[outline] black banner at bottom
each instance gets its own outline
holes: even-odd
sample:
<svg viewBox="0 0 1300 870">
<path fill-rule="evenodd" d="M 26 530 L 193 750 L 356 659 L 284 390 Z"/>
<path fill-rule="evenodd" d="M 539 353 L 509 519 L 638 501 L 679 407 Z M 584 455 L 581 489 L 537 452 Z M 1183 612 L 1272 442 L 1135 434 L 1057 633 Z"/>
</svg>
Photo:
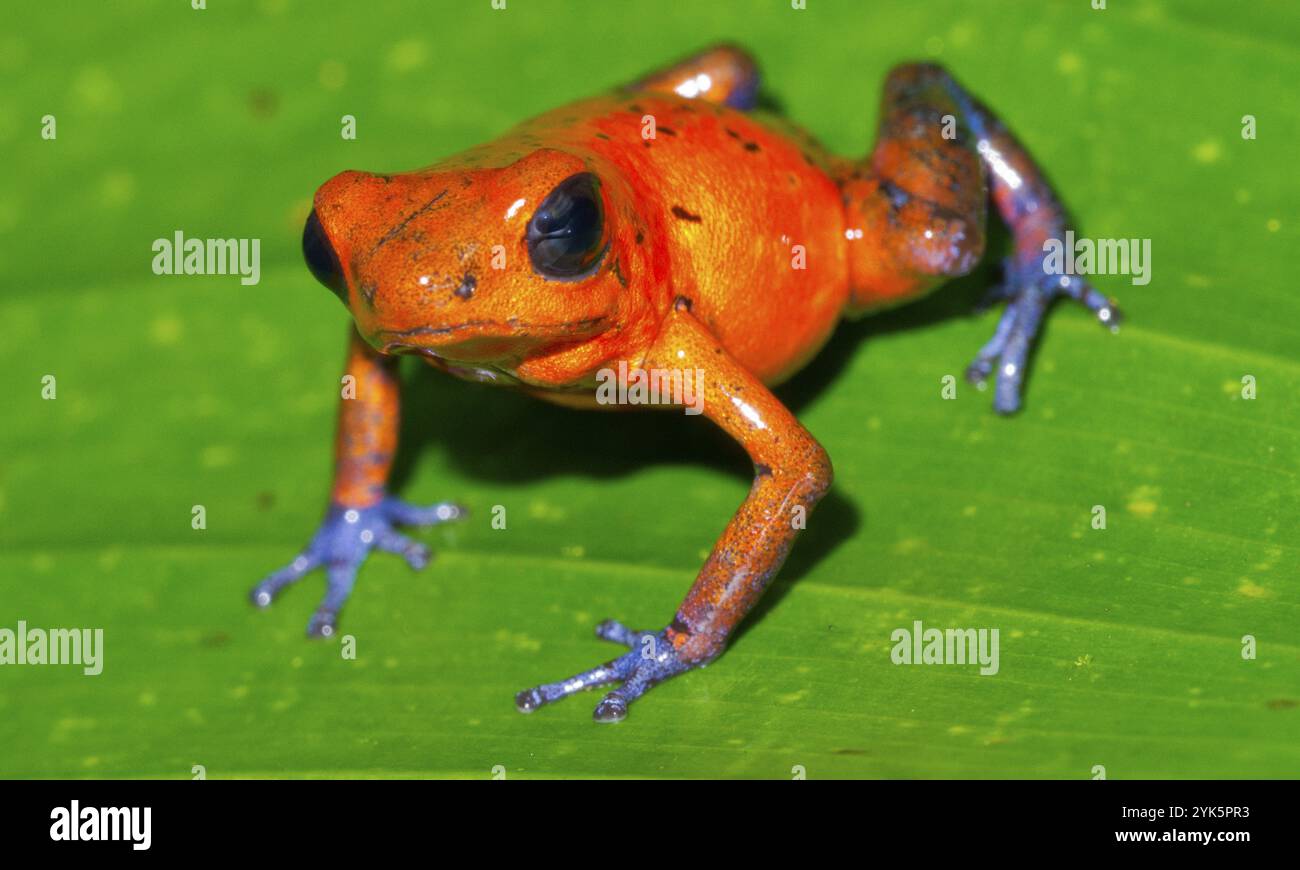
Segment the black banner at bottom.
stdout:
<svg viewBox="0 0 1300 870">
<path fill-rule="evenodd" d="M 820 849 L 837 840 L 850 840 L 856 849 L 922 843 L 927 853 L 1015 855 L 1133 851 L 1182 859 L 1196 853 L 1231 859 L 1247 850 L 1284 848 L 1290 840 L 1296 784 L 1290 781 L 1081 782 L 941 781 L 808 782 L 767 786 L 745 783 L 569 783 L 518 785 L 412 781 L 93 781 L 0 781 L 0 830 L 8 857 L 24 852 L 218 857 L 256 853 L 337 859 L 351 852 L 373 854 L 375 847 L 419 849 L 463 843 L 492 847 L 483 834 L 499 828 L 502 846 L 573 841 L 580 859 L 582 839 L 633 834 L 651 859 L 661 849 L 679 850 L 688 839 L 734 846 L 738 834 Z"/>
</svg>

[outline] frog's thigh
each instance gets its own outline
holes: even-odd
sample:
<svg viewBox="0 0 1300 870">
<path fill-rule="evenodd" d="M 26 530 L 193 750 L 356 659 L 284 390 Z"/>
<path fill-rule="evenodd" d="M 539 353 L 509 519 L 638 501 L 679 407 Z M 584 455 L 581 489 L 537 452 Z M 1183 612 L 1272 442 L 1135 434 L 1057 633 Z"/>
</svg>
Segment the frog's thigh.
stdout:
<svg viewBox="0 0 1300 870">
<path fill-rule="evenodd" d="M 831 484 L 832 468 L 826 452 L 796 418 L 758 379 L 727 354 L 718 341 L 691 315 L 685 300 L 679 300 L 645 362 L 646 369 L 681 370 L 684 378 L 689 373 L 702 400 L 702 413 L 743 446 L 755 465 L 752 489 L 715 545 L 670 626 L 668 637 L 685 663 L 701 663 L 718 655 L 736 626 L 753 607 L 783 563 L 798 531 L 804 528 L 809 514 Z"/>
<path fill-rule="evenodd" d="M 746 111 L 754 107 L 757 96 L 759 77 L 757 65 L 751 56 L 737 47 L 725 44 L 712 47 L 687 59 L 655 72 L 629 86 L 628 90 L 658 93 L 670 93 Z"/>
<path fill-rule="evenodd" d="M 893 70 L 885 85 L 877 143 L 865 165 L 849 166 L 842 178 L 849 232 L 854 304 L 865 307 L 921 293 L 945 279 L 969 273 L 983 255 L 988 194 L 985 172 L 964 119 L 963 111 L 927 65 L 906 65 Z"/>
</svg>

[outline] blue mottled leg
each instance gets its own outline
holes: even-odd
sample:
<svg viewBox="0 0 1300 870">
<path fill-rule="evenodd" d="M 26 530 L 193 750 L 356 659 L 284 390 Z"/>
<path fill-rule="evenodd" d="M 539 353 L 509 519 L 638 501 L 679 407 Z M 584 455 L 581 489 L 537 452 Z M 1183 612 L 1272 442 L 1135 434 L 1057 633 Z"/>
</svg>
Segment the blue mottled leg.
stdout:
<svg viewBox="0 0 1300 870">
<path fill-rule="evenodd" d="M 308 624 L 307 633 L 309 637 L 330 637 L 336 632 L 338 614 L 352 592 L 358 569 L 373 548 L 403 556 L 413 569 L 421 569 L 430 561 L 431 553 L 427 547 L 396 531 L 395 525 L 433 525 L 461 518 L 466 511 L 452 503 L 441 503 L 426 507 L 414 506 L 392 497 L 386 497 L 368 508 L 350 508 L 333 504 L 307 548 L 287 566 L 271 574 L 252 589 L 249 599 L 258 607 L 268 607 L 283 589 L 319 566 L 325 566 L 328 590 Z"/>
<path fill-rule="evenodd" d="M 1114 302 L 1077 276 L 1059 276 L 1058 280 L 1062 294 L 1082 304 L 1096 315 L 1099 323 L 1116 333 L 1123 316 Z"/>
<path fill-rule="evenodd" d="M 309 636 L 327 638 L 335 635 L 339 611 L 350 596 L 354 586 L 359 564 L 341 560 L 327 565 L 326 569 L 327 583 L 327 592 L 310 619 L 307 630 Z"/>
<path fill-rule="evenodd" d="M 953 147 L 959 144 L 978 157 L 982 177 L 987 180 L 989 194 L 1000 215 L 1011 230 L 1016 247 L 1007 264 L 1005 283 L 994 295 L 1006 299 L 1007 308 L 991 340 L 985 344 L 967 370 L 967 377 L 979 384 L 996 372 L 994 407 L 1000 413 L 1012 413 L 1020 407 L 1025 365 L 1051 301 L 1059 295 L 1074 299 L 1092 310 L 1102 324 L 1113 329 L 1119 318 L 1114 305 L 1078 277 L 1048 273 L 1045 246 L 1050 241 L 1062 243 L 1071 224 L 1062 203 L 1029 153 L 1004 124 L 939 65 L 912 64 L 893 69 L 886 83 L 887 118 L 899 117 L 904 135 L 921 128 L 910 120 L 951 115 L 958 122 Z M 922 168 L 912 175 L 943 177 L 952 159 Z M 878 154 L 910 153 L 889 148 L 892 138 Z M 877 157 L 876 169 L 894 165 Z M 958 159 L 962 152 L 953 149 L 952 158 Z"/>
<path fill-rule="evenodd" d="M 412 569 L 419 570 L 425 567 L 432 560 L 432 551 L 425 545 L 396 532 L 388 531 L 375 537 L 375 547 L 385 552 L 403 556 Z"/>
<path fill-rule="evenodd" d="M 597 637 L 631 647 L 630 652 L 595 668 L 575 675 L 565 680 L 541 685 L 516 694 L 516 707 L 520 712 L 529 713 L 541 706 L 582 691 L 617 682 L 624 683 L 619 689 L 609 692 L 595 708 L 592 716 L 596 721 L 607 723 L 620 721 L 626 717 L 628 705 L 658 683 L 692 667 L 679 659 L 664 631 L 654 632 L 633 630 L 614 620 L 607 620 L 596 627 Z"/>
<path fill-rule="evenodd" d="M 1017 312 L 1013 308 L 1007 307 L 1000 318 L 993 337 L 981 348 L 973 362 L 967 367 L 966 376 L 970 382 L 982 385 L 992 371 L 994 363 L 1002 354 L 1015 322 Z"/>
<path fill-rule="evenodd" d="M 996 372 L 994 407 L 999 413 L 1008 414 L 1019 410 L 1027 358 L 1047 310 L 1055 297 L 1062 296 L 1078 301 L 1093 311 L 1100 323 L 1115 331 L 1121 315 L 1113 303 L 1077 276 L 1064 276 L 1046 273 L 1039 258 L 1026 264 L 1008 263 L 1007 287 L 1008 303 L 991 340 L 985 344 L 967 369 L 967 378 L 982 388 L 989 375 Z"/>
<path fill-rule="evenodd" d="M 288 565 L 274 572 L 261 581 L 250 593 L 251 602 L 260 607 L 269 606 L 282 589 L 296 582 L 320 565 L 319 561 L 309 550 L 300 554 Z"/>
<path fill-rule="evenodd" d="M 517 693 L 515 700 L 517 709 L 523 713 L 531 713 L 539 707 L 576 693 L 612 683 L 626 678 L 627 672 L 624 661 L 628 656 L 624 656 L 587 671 L 579 673 L 565 680 L 545 684 Z"/>
<path fill-rule="evenodd" d="M 404 525 L 415 526 L 434 525 L 458 519 L 463 515 L 463 509 L 453 502 L 442 502 L 427 506 L 420 506 L 393 500 L 388 509 L 394 522 Z"/>
</svg>

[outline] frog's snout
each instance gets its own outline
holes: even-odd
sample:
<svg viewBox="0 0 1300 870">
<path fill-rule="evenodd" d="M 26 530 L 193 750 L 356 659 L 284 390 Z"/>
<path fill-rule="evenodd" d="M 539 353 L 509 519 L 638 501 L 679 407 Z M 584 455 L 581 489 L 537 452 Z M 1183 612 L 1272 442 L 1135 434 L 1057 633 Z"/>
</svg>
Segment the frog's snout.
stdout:
<svg viewBox="0 0 1300 870">
<path fill-rule="evenodd" d="M 337 295 L 346 307 L 348 303 L 348 290 L 339 258 L 324 229 L 320 222 L 314 207 L 305 224 L 302 241 L 303 254 L 309 268 L 315 278 Z"/>
</svg>

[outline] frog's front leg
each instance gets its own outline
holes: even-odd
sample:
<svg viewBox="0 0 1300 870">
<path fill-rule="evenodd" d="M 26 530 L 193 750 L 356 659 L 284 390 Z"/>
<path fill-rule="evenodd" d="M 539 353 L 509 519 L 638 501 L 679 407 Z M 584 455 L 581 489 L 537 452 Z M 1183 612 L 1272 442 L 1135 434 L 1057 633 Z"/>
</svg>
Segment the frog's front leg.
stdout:
<svg viewBox="0 0 1300 870">
<path fill-rule="evenodd" d="M 402 555 L 413 569 L 423 568 L 431 558 L 428 548 L 396 531 L 397 525 L 432 525 L 460 517 L 464 510 L 449 502 L 419 508 L 387 495 L 386 484 L 396 448 L 400 400 L 395 358 L 379 355 L 352 328 L 346 370 L 354 379 L 355 397 L 341 400 L 337 435 L 335 478 L 325 519 L 307 546 L 291 563 L 268 576 L 253 588 L 249 598 L 259 607 L 269 606 L 279 592 L 317 567 L 324 567 L 327 579 L 327 593 L 308 623 L 308 636 L 328 637 L 334 634 L 339 611 L 351 593 L 359 567 L 373 548 Z"/>
<path fill-rule="evenodd" d="M 594 711 L 596 721 L 610 722 L 624 719 L 629 704 L 659 682 L 690 669 L 707 664 L 722 653 L 731 634 L 761 596 L 785 560 L 799 528 L 831 484 L 832 466 L 823 448 L 765 386 L 727 354 L 716 339 L 690 314 L 688 302 L 678 300 L 661 334 L 641 366 L 647 370 L 678 372 L 693 379 L 703 398 L 702 413 L 739 442 L 751 457 L 756 471 L 751 491 L 720 537 L 671 623 L 659 632 L 636 631 L 609 620 L 596 629 L 598 637 L 632 647 L 630 652 L 587 672 L 521 692 L 515 697 L 518 709 L 525 713 L 577 691 L 616 682 L 623 686 L 607 694 Z"/>
<path fill-rule="evenodd" d="M 854 302 L 866 309 L 926 290 L 942 279 L 969 273 L 983 252 L 985 204 L 989 195 L 1014 236 L 1015 248 L 1005 265 L 1005 280 L 993 297 L 1008 304 L 991 340 L 980 350 L 966 373 L 978 385 L 996 371 L 995 410 L 1005 414 L 1019 409 L 1026 360 L 1050 302 L 1061 295 L 1091 308 L 1102 325 L 1114 330 L 1120 318 L 1116 305 L 1078 276 L 1054 274 L 1048 269 L 1044 243 L 1050 239 L 1064 240 L 1070 225 L 1065 209 L 1031 156 L 1005 126 L 942 68 L 931 64 L 909 64 L 894 69 L 886 82 L 877 144 L 870 158 L 870 174 L 848 165 L 842 179 L 849 219 L 864 229 L 853 258 Z"/>
</svg>

